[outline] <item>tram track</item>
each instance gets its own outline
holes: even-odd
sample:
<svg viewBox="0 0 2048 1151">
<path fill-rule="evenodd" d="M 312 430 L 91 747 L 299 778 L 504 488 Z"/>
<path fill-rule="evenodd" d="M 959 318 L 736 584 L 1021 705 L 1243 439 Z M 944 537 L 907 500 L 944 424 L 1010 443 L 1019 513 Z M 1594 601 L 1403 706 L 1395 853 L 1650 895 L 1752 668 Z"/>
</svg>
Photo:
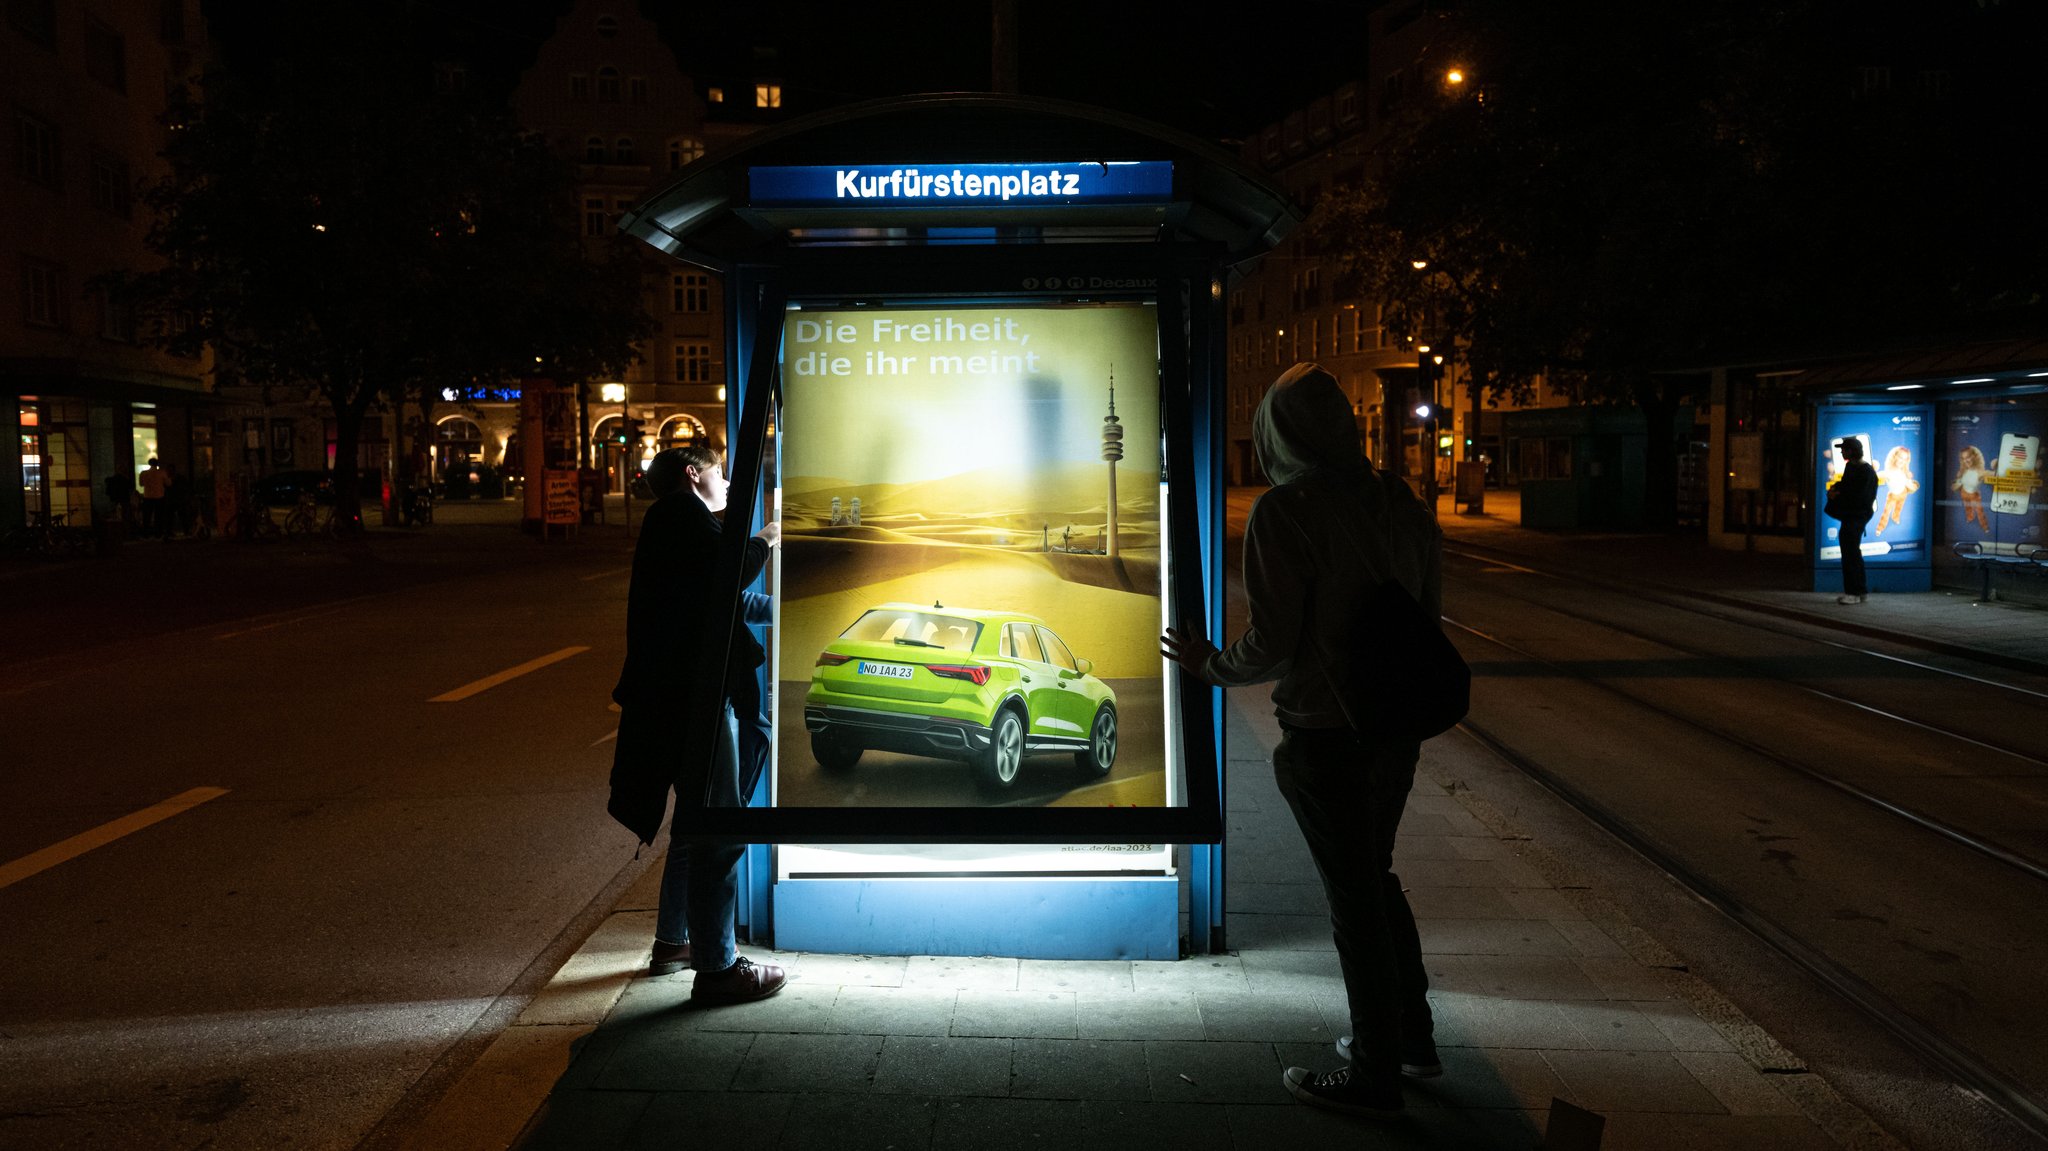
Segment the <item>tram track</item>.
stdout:
<svg viewBox="0 0 2048 1151">
<path fill-rule="evenodd" d="M 1815 930 L 1796 902 L 1744 897 L 1749 881 L 1670 826 L 1660 811 L 1622 793 L 1603 798 L 1600 782 L 1582 783 L 1543 762 L 1556 754 L 1516 746 L 1518 735 L 1475 713 L 1460 729 L 1507 765 L 1549 792 L 1830 991 L 1963 1089 L 1984 1099 L 2037 1139 L 2048 1140 L 2048 1100 L 1985 1054 L 2009 1047 L 1994 1031 L 1939 1026 L 1943 1013 L 1924 989 L 1879 966 L 1869 979 L 1867 955 L 1827 943 L 1832 929 Z M 1883 819 L 1899 820 L 1936 843 L 1920 852 L 1962 852 L 2027 878 L 1995 898 L 2018 908 L 2037 898 L 2030 883 L 2048 881 L 2048 864 L 1950 819 L 1920 810 L 1751 737 L 1634 690 L 1569 658 L 1548 658 L 1483 627 L 1447 618 L 1446 625 L 1556 678 L 1604 693 L 1678 728 L 1778 768 Z M 1708 676 L 1723 668 L 1736 680 L 1794 687 L 1819 710 L 1850 708 L 1940 742 L 2002 757 L 2034 770 L 2048 769 L 2048 759 L 1801 681 L 1759 660 L 1703 649 L 1609 618 L 1510 590 L 1494 580 L 1484 586 L 1487 595 L 1540 609 L 1581 627 L 1602 630 L 1698 662 Z M 1766 624 L 1740 614 L 1682 600 L 1683 592 L 1660 594 L 1579 575 L 1548 572 L 1465 552 L 1466 558 L 1570 584 L 1580 584 L 1797 643 L 1817 644 L 1970 685 L 2002 689 L 2026 707 L 2048 695 L 2033 688 Z M 1922 875 L 1943 875 L 1962 865 L 1957 855 L 1950 864 L 1924 867 Z M 1973 1008 L 1981 1021 L 1999 1019 L 2000 1010 L 1986 1003 Z M 1871 736 L 1874 743 L 1907 739 L 1903 734 Z M 1540 746 L 1540 733 L 1526 733 Z"/>
<path fill-rule="evenodd" d="M 2048 1104 L 1971 1050 L 1953 1042 L 1898 1005 L 1893 999 L 1794 933 L 1665 849 L 1650 835 L 1547 768 L 1516 751 L 1487 728 L 1467 720 L 1458 728 L 1502 761 L 1529 778 L 1656 867 L 1685 890 L 1738 925 L 1826 987 L 1961 1086 L 1981 1096 L 2038 1139 L 2048 1140 Z"/>
<path fill-rule="evenodd" d="M 1707 723 L 1593 675 L 1572 669 L 1488 632 L 1446 617 L 1443 622 L 1524 659 L 1581 681 L 1653 713 L 1740 748 L 1754 756 L 1826 786 L 2036 879 L 2048 883 L 2048 865 L 1950 822 L 1885 797 L 1834 774 L 1783 755 L 1760 742 Z M 1868 713 L 1936 735 L 1989 750 L 2048 770 L 2048 761 L 1883 709 L 1778 677 L 1772 678 L 1828 702 L 1853 706 Z M 1496 594 L 1538 607 L 1564 617 L 1628 635 L 1688 656 L 1741 664 L 1714 653 L 1701 652 L 1637 630 L 1496 590 Z"/>
</svg>

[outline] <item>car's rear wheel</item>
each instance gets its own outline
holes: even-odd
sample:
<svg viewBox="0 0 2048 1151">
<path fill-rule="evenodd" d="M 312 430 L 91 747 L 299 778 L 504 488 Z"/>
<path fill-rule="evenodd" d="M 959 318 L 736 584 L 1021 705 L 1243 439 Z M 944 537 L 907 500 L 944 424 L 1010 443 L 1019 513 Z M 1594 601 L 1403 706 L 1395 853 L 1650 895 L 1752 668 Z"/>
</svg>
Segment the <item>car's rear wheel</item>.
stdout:
<svg viewBox="0 0 2048 1151">
<path fill-rule="evenodd" d="M 1023 720 L 1014 708 L 1006 708 L 998 712 L 992 724 L 990 745 L 980 756 L 976 765 L 979 782 L 985 790 L 996 792 L 1007 790 L 1015 784 L 1022 762 L 1025 741 Z"/>
<path fill-rule="evenodd" d="M 827 729 L 811 733 L 810 740 L 814 757 L 821 767 L 833 771 L 841 771 L 853 768 L 865 749 L 840 733 Z"/>
<path fill-rule="evenodd" d="M 1090 779 L 1107 775 L 1114 765 L 1118 744 L 1118 729 L 1116 712 L 1110 704 L 1104 703 L 1099 708 L 1091 725 L 1088 750 L 1075 753 L 1076 764 Z"/>
</svg>

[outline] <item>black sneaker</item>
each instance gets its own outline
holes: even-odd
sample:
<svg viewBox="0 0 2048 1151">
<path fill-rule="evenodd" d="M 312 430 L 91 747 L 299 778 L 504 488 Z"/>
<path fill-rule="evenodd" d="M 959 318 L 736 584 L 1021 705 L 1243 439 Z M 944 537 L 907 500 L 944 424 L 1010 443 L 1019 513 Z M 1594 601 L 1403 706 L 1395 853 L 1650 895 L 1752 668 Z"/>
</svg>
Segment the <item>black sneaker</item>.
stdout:
<svg viewBox="0 0 2048 1151">
<path fill-rule="evenodd" d="M 1380 1119 L 1399 1118 L 1404 1112 L 1404 1105 L 1398 1085 L 1390 1085 L 1378 1090 L 1369 1088 L 1346 1067 L 1320 1075 L 1304 1068 L 1289 1067 L 1284 1074 L 1283 1082 L 1292 1095 L 1310 1105 L 1357 1117 Z"/>
<path fill-rule="evenodd" d="M 1433 1045 L 1428 1051 L 1412 1053 L 1403 1059 L 1400 1069 L 1402 1075 L 1411 1078 L 1423 1079 L 1440 1077 L 1443 1073 L 1443 1068 Z M 1343 1036 L 1336 1041 L 1335 1048 L 1338 1054 L 1349 1060 L 1352 1050 L 1352 1036 Z"/>
</svg>

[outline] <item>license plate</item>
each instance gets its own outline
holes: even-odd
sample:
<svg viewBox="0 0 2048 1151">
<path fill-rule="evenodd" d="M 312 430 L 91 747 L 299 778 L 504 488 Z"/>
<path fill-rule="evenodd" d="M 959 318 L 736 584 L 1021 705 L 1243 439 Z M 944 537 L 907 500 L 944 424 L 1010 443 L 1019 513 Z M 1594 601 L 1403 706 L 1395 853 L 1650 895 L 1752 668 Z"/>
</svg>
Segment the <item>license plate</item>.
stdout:
<svg viewBox="0 0 2048 1151">
<path fill-rule="evenodd" d="M 858 665 L 858 674 L 903 680 L 910 680 L 913 675 L 913 667 L 906 665 L 861 661 Z"/>
</svg>

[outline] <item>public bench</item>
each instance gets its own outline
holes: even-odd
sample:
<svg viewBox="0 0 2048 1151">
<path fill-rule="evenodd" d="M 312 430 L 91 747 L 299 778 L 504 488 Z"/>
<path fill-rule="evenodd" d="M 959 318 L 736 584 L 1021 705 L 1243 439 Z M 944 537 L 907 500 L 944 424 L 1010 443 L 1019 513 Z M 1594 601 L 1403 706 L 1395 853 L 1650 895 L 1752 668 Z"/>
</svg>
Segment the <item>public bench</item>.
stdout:
<svg viewBox="0 0 2048 1151">
<path fill-rule="evenodd" d="M 2048 549 L 2035 542 L 1999 543 L 1961 540 L 1953 542 L 1952 553 L 1980 571 L 1981 577 L 1980 602 L 1994 601 L 1993 574 L 1997 571 L 2004 571 L 2017 576 L 2033 576 L 2048 577 Z"/>
</svg>

